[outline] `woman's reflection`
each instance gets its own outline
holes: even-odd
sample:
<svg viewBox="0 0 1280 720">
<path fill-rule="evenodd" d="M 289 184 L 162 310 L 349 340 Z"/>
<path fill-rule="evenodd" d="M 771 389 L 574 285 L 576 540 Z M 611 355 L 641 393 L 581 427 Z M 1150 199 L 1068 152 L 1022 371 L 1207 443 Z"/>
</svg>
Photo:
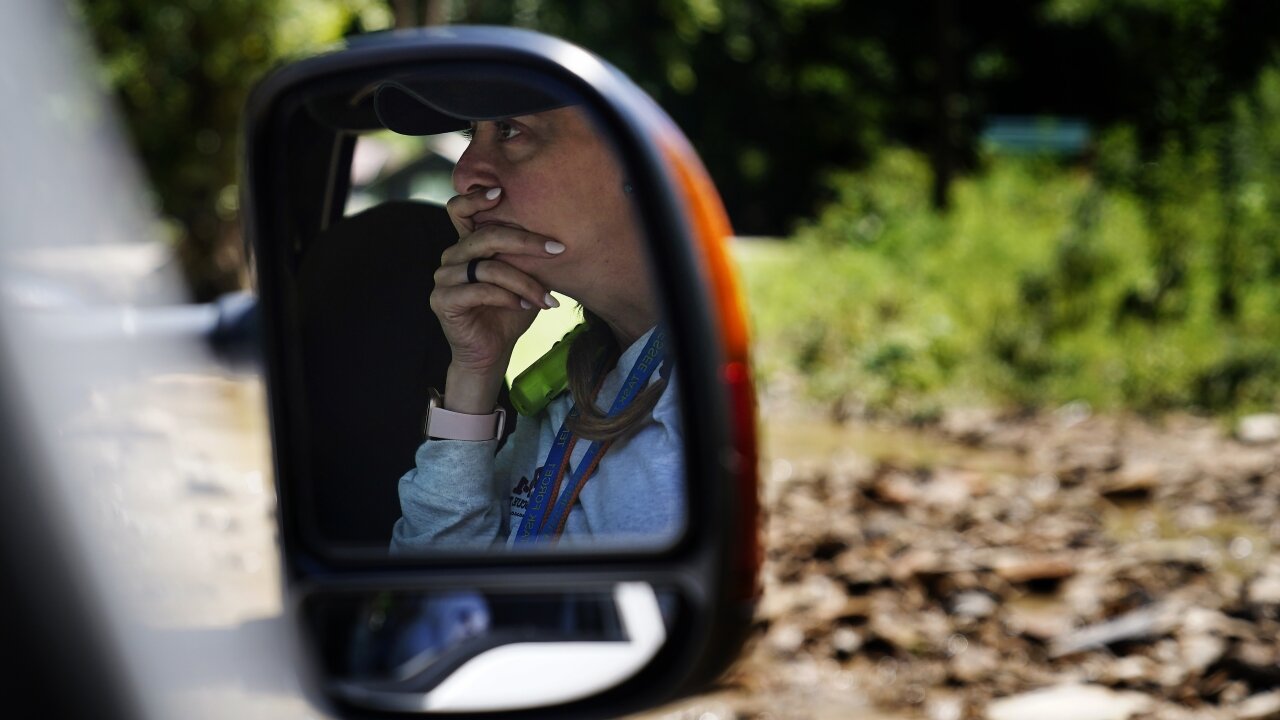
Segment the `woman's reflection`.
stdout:
<svg viewBox="0 0 1280 720">
<path fill-rule="evenodd" d="M 503 542 L 513 545 L 600 538 L 652 545 L 672 539 L 683 521 L 684 475 L 678 392 L 659 303 L 646 263 L 646 245 L 625 175 L 609 144 L 579 107 L 525 107 L 502 118 L 470 121 L 470 144 L 452 175 L 457 194 L 447 206 L 460 240 L 444 252 L 429 302 L 451 346 L 452 358 L 442 396 L 434 395 L 426 439 L 399 485 L 402 515 L 393 529 L 392 552 L 411 553 L 439 547 Z M 579 301 L 585 321 L 574 332 L 565 363 L 550 358 L 534 373 L 535 401 L 522 408 L 515 431 L 495 456 L 503 413 L 494 409 L 514 345 L 540 311 L 557 305 L 551 290 Z M 449 99 L 397 86 L 380 89 L 379 116 L 393 131 L 414 132 L 416 114 L 477 117 L 445 106 Z M 401 93 L 395 104 L 382 102 L 387 93 Z"/>
</svg>

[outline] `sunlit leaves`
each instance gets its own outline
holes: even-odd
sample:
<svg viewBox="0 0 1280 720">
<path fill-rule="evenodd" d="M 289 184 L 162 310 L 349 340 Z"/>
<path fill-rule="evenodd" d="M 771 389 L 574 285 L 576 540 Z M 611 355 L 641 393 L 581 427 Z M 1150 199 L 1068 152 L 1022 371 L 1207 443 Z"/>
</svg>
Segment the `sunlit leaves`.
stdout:
<svg viewBox="0 0 1280 720">
<path fill-rule="evenodd" d="M 198 298 L 228 289 L 239 283 L 236 166 L 238 124 L 249 87 L 280 59 L 333 44 L 354 27 L 377 29 L 390 27 L 391 13 L 384 0 L 68 0 L 87 26 L 99 58 L 98 75 L 105 89 L 114 94 L 159 199 L 159 209 L 180 232 L 176 239 Z"/>
</svg>

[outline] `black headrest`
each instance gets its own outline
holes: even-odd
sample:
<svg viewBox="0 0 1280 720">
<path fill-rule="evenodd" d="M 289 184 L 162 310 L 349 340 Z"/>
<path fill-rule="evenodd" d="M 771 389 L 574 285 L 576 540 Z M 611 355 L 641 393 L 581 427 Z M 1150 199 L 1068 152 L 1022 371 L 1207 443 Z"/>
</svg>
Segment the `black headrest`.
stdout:
<svg viewBox="0 0 1280 720">
<path fill-rule="evenodd" d="M 429 306 L 434 272 L 444 249 L 456 241 L 456 233 L 443 208 L 416 202 L 390 202 L 343 219 L 319 235 L 305 253 L 299 273 L 299 310 L 302 327 L 304 379 L 310 423 L 311 474 L 307 496 L 322 539 L 332 544 L 386 547 L 399 512 L 397 482 L 413 464 L 415 449 L 423 439 L 421 428 L 430 386 L 442 387 L 450 358 L 449 348 Z"/>
</svg>

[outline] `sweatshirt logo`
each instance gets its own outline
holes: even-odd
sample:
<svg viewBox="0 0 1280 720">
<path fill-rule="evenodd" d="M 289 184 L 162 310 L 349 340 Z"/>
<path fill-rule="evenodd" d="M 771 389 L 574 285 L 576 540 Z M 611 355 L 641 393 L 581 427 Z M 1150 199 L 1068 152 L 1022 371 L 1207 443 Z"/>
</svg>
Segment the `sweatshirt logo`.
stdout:
<svg viewBox="0 0 1280 720">
<path fill-rule="evenodd" d="M 522 476 L 513 490 L 513 495 L 528 495 L 533 490 L 533 485 L 529 478 Z M 534 477 L 538 477 L 541 472 L 541 468 L 539 468 L 534 472 Z"/>
</svg>

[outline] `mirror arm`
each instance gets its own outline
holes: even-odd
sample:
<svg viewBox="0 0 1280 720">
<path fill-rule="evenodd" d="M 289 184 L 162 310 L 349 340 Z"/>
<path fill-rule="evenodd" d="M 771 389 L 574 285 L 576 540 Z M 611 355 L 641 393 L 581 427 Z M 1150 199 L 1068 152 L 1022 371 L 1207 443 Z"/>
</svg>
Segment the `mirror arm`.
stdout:
<svg viewBox="0 0 1280 720">
<path fill-rule="evenodd" d="M 218 362 L 231 370 L 256 372 L 261 366 L 261 340 L 257 297 L 249 291 L 224 294 L 212 303 L 147 306 L 125 305 L 59 308 L 31 312 L 28 316 L 35 332 L 54 344 L 75 347 L 92 343 L 107 364 L 112 358 L 122 367 L 133 367 L 139 359 L 146 357 L 148 366 L 158 358 L 163 360 L 155 370 L 170 371 L 207 366 L 208 358 L 197 351 L 203 342 Z"/>
<path fill-rule="evenodd" d="M 233 368 L 260 368 L 262 351 L 261 327 L 258 298 L 254 293 L 246 291 L 223 294 L 213 303 L 217 309 L 217 320 L 207 337 L 214 354 L 225 364 Z"/>
</svg>

